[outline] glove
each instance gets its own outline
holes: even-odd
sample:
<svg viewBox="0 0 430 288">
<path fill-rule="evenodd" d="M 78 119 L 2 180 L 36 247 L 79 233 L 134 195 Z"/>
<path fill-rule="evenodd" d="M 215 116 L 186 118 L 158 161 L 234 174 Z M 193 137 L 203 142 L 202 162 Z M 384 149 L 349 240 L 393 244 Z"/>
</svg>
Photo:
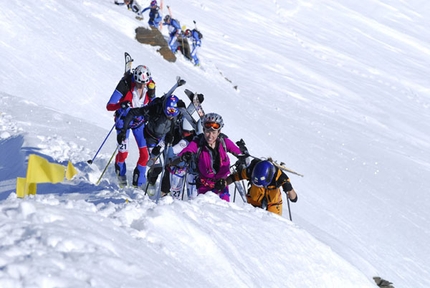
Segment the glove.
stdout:
<svg viewBox="0 0 430 288">
<path fill-rule="evenodd" d="M 250 155 L 243 139 L 240 139 L 242 140 L 236 142 L 236 144 L 240 149 L 243 154 L 247 157 L 250 156 Z"/>
<path fill-rule="evenodd" d="M 155 156 L 158 156 L 160 153 L 161 148 L 158 144 L 157 146 L 153 148 L 151 154 Z"/>
<path fill-rule="evenodd" d="M 185 108 L 186 106 L 183 100 L 179 100 L 177 103 L 177 107 L 180 108 Z"/>
<path fill-rule="evenodd" d="M 155 89 L 155 83 L 153 82 L 151 82 L 147 85 L 148 89 Z"/>
<path fill-rule="evenodd" d="M 221 191 L 224 190 L 227 185 L 226 180 L 224 179 L 220 179 L 216 181 L 215 186 L 214 185 L 215 190 Z"/>
<path fill-rule="evenodd" d="M 131 102 L 127 100 L 128 101 L 125 101 L 121 102 L 121 108 L 126 109 L 130 107 L 131 107 Z"/>
<path fill-rule="evenodd" d="M 192 153 L 190 152 L 186 152 L 181 156 L 181 160 L 185 162 L 189 162 L 187 161 L 191 160 L 192 156 Z"/>
<path fill-rule="evenodd" d="M 166 144 L 171 144 L 173 141 L 173 134 L 171 133 L 167 133 L 165 136 L 164 140 Z"/>
<path fill-rule="evenodd" d="M 126 131 L 121 131 L 117 136 L 117 141 L 118 145 L 121 145 L 122 143 L 126 138 Z"/>
<path fill-rule="evenodd" d="M 122 4 L 117 1 L 114 1 L 114 4 L 119 5 L 120 5 Z"/>
<path fill-rule="evenodd" d="M 201 104 L 204 100 L 204 95 L 202 94 L 197 94 L 198 99 Z"/>
</svg>

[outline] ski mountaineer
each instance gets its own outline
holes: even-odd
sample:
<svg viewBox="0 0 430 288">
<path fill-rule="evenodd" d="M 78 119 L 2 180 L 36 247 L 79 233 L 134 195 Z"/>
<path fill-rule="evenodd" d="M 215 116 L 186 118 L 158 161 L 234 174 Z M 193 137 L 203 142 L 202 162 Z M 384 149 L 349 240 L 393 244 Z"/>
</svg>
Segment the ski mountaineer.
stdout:
<svg viewBox="0 0 430 288">
<path fill-rule="evenodd" d="M 179 22 L 175 19 L 171 18 L 170 14 L 164 17 L 164 21 L 163 25 L 168 26 L 169 34 L 170 39 L 168 43 L 169 47 L 173 53 L 176 53 L 178 49 L 177 37 L 182 31 Z"/>
<path fill-rule="evenodd" d="M 149 19 L 148 23 L 149 25 L 158 29 L 162 20 L 162 16 L 160 12 L 160 8 L 157 4 L 157 1 L 153 0 L 152 2 L 151 0 L 150 6 L 147 7 L 138 13 L 138 15 L 142 17 L 141 21 L 143 18 L 141 15 L 148 10 L 150 10 L 149 13 Z"/>
<path fill-rule="evenodd" d="M 118 152 L 115 159 L 115 171 L 118 177 L 119 186 L 123 187 L 127 185 L 126 168 L 126 159 L 128 155 L 129 136 L 131 128 L 139 150 L 139 157 L 133 175 L 133 186 L 140 186 L 146 182 L 146 165 L 149 156 L 146 141 L 143 134 L 145 120 L 143 116 L 133 116 L 127 124 L 127 128 L 124 127 L 124 118 L 130 108 L 136 108 L 145 106 L 151 102 L 155 97 L 155 83 L 152 78 L 149 68 L 143 65 L 138 65 L 133 72 L 127 72 L 119 82 L 115 90 L 109 100 L 106 107 L 108 111 L 115 111 L 115 116 L 117 135 L 125 129 L 125 133 L 123 139 L 119 145 Z M 141 175 L 136 178 L 135 175 Z"/>
<path fill-rule="evenodd" d="M 139 13 L 142 9 L 140 4 L 135 0 L 125 0 L 122 2 L 115 0 L 114 3 L 114 4 L 119 5 L 126 5 L 128 9 L 135 13 Z"/>
<path fill-rule="evenodd" d="M 280 169 L 273 165 L 270 158 L 267 160 L 253 159 L 247 168 L 238 167 L 238 171 L 228 176 L 226 180 L 226 186 L 233 182 L 243 180 L 243 179 L 250 180 L 251 186 L 248 191 L 247 198 L 247 202 L 255 207 L 259 207 L 267 210 L 268 211 L 282 216 L 282 196 L 280 187 L 282 187 L 288 198 L 293 202 L 297 202 L 298 197 L 290 182 L 289 177 Z"/>
<path fill-rule="evenodd" d="M 142 117 L 145 119 L 146 123 L 142 134 L 146 140 L 148 150 L 152 157 L 159 155 L 162 148 L 161 143 L 166 144 L 172 143 L 173 139 L 173 131 L 177 118 L 180 114 L 179 107 L 185 107 L 185 103 L 176 96 L 172 95 L 169 96 L 166 95 L 156 98 L 149 105 L 139 108 L 131 108 L 124 119 L 124 125 L 117 137 L 117 142 L 122 143 L 126 137 L 128 127 L 132 125 L 134 117 Z M 154 186 L 159 175 L 162 171 L 163 167 L 154 167 L 148 177 L 147 185 Z M 140 175 L 136 175 L 139 177 L 144 177 L 146 170 L 146 166 L 144 171 L 139 171 Z M 146 182 L 138 182 L 138 187 L 145 188 L 141 186 Z"/>
<path fill-rule="evenodd" d="M 211 191 L 219 195 L 220 198 L 228 202 L 230 201 L 230 195 L 225 180 L 230 173 L 230 160 L 227 153 L 230 153 L 237 157 L 242 157 L 240 148 L 225 135 L 221 131 L 224 125 L 223 119 L 218 113 L 210 113 L 204 115 L 203 122 L 203 134 L 198 136 L 185 148 L 179 153 L 178 158 L 172 161 L 172 166 L 181 161 L 189 162 L 194 157 L 195 163 L 198 171 L 198 175 L 196 179 L 198 194 L 202 194 Z"/>
<path fill-rule="evenodd" d="M 192 43 L 192 49 L 190 55 L 195 66 L 199 66 L 200 64 L 197 54 L 198 50 L 201 46 L 201 33 L 199 33 L 196 29 L 190 30 L 191 29 L 186 29 L 184 33 L 185 37 L 191 39 Z"/>
<path fill-rule="evenodd" d="M 173 198 L 180 199 L 183 191 L 182 191 L 185 186 L 184 181 L 187 183 L 187 193 L 188 199 L 193 199 L 198 195 L 194 185 L 189 183 L 194 183 L 194 175 L 188 166 L 187 167 L 185 162 L 182 162 L 175 166 L 167 165 L 165 169 L 166 169 L 164 176 L 162 180 L 161 190 L 164 196 L 170 194 Z M 179 124 L 175 130 L 174 139 L 170 148 L 167 154 L 167 159 L 173 159 L 193 140 L 196 135 L 196 133 L 193 127 L 187 119 L 182 118 Z"/>
</svg>

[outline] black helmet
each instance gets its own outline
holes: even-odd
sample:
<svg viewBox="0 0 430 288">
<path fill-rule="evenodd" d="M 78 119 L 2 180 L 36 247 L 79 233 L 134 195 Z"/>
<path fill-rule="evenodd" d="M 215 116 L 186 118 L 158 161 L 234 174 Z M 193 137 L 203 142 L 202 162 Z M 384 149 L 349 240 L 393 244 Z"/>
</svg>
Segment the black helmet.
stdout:
<svg viewBox="0 0 430 288">
<path fill-rule="evenodd" d="M 164 22 L 169 22 L 171 19 L 170 15 L 166 15 L 164 18 Z"/>
</svg>

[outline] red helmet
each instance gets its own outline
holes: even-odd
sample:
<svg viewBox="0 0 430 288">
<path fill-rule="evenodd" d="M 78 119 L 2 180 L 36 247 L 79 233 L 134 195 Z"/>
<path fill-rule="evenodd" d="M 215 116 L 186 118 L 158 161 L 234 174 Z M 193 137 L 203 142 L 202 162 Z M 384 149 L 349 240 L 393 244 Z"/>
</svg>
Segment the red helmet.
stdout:
<svg viewBox="0 0 430 288">
<path fill-rule="evenodd" d="M 192 32 L 190 29 L 186 29 L 184 33 L 186 37 L 187 36 L 191 36 Z"/>
</svg>

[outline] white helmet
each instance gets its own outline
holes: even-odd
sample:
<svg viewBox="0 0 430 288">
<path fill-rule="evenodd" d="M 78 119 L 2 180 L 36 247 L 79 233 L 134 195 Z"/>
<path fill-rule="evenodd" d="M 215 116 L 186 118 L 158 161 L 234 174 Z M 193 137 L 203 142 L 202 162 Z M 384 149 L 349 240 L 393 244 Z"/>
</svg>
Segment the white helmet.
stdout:
<svg viewBox="0 0 430 288">
<path fill-rule="evenodd" d="M 207 115 L 206 113 L 203 119 L 203 126 L 205 129 L 218 130 L 222 128 L 223 128 L 224 124 L 222 116 L 216 113 L 208 113 Z"/>
<path fill-rule="evenodd" d="M 136 82 L 139 83 L 147 84 L 151 79 L 151 74 L 150 69 L 143 65 L 140 65 L 136 67 L 133 72 L 133 77 Z"/>
</svg>

